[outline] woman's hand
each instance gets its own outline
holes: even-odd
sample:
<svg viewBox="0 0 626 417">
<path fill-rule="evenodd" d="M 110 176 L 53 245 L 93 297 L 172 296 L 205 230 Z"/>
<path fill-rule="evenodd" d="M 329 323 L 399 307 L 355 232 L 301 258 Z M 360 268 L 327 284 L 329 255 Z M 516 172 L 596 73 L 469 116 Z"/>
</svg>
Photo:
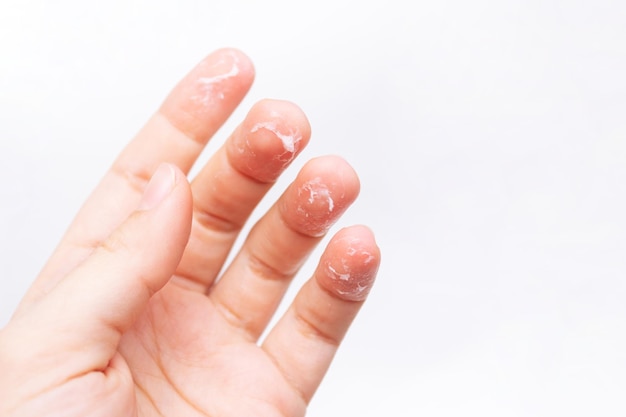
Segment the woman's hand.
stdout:
<svg viewBox="0 0 626 417">
<path fill-rule="evenodd" d="M 223 266 L 230 249 L 253 209 L 283 171 L 309 141 L 310 127 L 300 108 L 288 102 L 273 100 L 258 101 L 225 143 L 188 184 L 186 175 L 207 142 L 241 101 L 252 83 L 254 71 L 249 59 L 237 50 L 223 49 L 208 56 L 180 82 L 153 117 L 123 151 L 87 201 L 7 326 L 0 333 L 0 415 L 4 417 L 81 416 L 163 416 L 168 417 L 215 416 L 302 416 L 343 337 L 373 284 L 381 256 L 370 231 L 364 225 L 341 229 L 329 242 L 312 277 L 299 291 L 292 305 L 260 344 L 259 340 L 294 275 L 326 232 L 357 197 L 360 182 L 352 168 L 339 157 L 319 157 L 308 162 L 278 200 L 252 228 L 241 249 L 228 266 Z"/>
</svg>

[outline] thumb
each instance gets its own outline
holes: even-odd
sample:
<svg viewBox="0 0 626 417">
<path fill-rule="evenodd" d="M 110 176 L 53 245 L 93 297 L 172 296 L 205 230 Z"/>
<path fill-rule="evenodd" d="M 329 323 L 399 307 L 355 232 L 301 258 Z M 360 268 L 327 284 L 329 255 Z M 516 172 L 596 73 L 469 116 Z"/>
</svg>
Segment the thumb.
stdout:
<svg viewBox="0 0 626 417">
<path fill-rule="evenodd" d="M 136 210 L 80 265 L 60 282 L 36 307 L 37 321 L 44 320 L 41 326 L 47 334 L 45 345 L 48 350 L 55 349 L 63 357 L 63 351 L 85 353 L 89 363 L 95 361 L 105 367 L 117 348 L 121 336 L 133 323 L 146 306 L 152 295 L 166 284 L 174 272 L 181 258 L 190 234 L 192 211 L 192 200 L 190 186 L 184 174 L 174 165 L 162 164 L 152 177 Z"/>
</svg>

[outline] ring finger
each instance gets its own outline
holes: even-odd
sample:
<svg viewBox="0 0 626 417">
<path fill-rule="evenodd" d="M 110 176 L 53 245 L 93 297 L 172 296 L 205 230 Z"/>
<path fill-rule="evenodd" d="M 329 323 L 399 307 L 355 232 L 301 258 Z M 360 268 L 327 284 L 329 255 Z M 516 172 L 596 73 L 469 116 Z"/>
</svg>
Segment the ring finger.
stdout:
<svg viewBox="0 0 626 417">
<path fill-rule="evenodd" d="M 359 190 L 359 181 L 355 171 L 342 159 L 333 155 L 314 159 L 305 164 L 295 180 L 265 216 L 253 227 L 242 248 L 219 281 L 210 292 L 209 296 L 233 327 L 249 340 L 258 339 L 276 310 L 291 280 L 310 253 L 333 224 L 357 197 Z"/>
</svg>

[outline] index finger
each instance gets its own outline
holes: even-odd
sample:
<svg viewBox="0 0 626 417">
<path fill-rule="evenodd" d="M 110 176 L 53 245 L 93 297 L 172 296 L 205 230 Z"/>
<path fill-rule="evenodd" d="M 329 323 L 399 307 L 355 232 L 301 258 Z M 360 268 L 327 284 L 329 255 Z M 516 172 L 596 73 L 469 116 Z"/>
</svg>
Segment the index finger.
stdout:
<svg viewBox="0 0 626 417">
<path fill-rule="evenodd" d="M 248 57 L 236 49 L 220 49 L 210 54 L 185 76 L 170 93 L 159 109 L 120 154 L 75 218 L 58 247 L 23 300 L 20 308 L 47 292 L 66 274 L 77 266 L 104 239 L 123 221 L 137 204 L 145 186 L 156 169 L 163 162 L 175 164 L 185 173 L 189 171 L 208 141 L 227 119 L 241 101 L 251 86 L 254 76 L 254 68 Z"/>
</svg>

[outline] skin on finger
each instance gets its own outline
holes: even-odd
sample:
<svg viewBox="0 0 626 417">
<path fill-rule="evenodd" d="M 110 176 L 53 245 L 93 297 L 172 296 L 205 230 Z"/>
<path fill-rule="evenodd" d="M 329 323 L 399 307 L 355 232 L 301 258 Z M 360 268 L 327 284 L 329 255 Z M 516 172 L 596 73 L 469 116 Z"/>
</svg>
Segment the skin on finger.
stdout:
<svg viewBox="0 0 626 417">
<path fill-rule="evenodd" d="M 240 51 L 230 48 L 216 50 L 197 65 L 174 89 L 163 103 L 158 113 L 163 115 L 175 128 L 186 136 L 197 142 L 204 144 L 211 137 L 230 115 L 250 88 L 254 75 L 254 69 L 249 58 Z"/>
<path fill-rule="evenodd" d="M 12 320 L 6 330 L 19 342 L 22 349 L 14 360 L 23 370 L 22 375 L 36 375 L 42 386 L 50 386 L 88 372 L 105 370 L 114 354 L 122 334 L 132 325 L 146 306 L 152 295 L 167 283 L 179 262 L 188 239 L 191 227 L 192 200 L 190 187 L 183 173 L 173 165 L 163 164 L 150 183 L 136 211 L 117 229 L 82 263 L 66 277 L 45 297 L 35 304 L 22 315 Z M 57 367 L 59 362 L 65 365 L 61 368 Z M 30 386 L 39 385 L 29 381 Z"/>
<path fill-rule="evenodd" d="M 293 277 L 326 232 L 355 200 L 359 192 L 359 179 L 351 166 L 340 157 L 326 156 L 309 161 L 273 207 L 268 212 L 252 229 L 241 250 L 209 295 L 235 329 L 241 330 L 246 339 L 257 340 L 276 310 Z"/>
<path fill-rule="evenodd" d="M 310 138 L 310 125 L 303 111 L 293 103 L 277 100 L 263 100 L 253 106 L 242 123 L 220 149 L 211 158 L 193 181 L 194 211 L 192 232 L 186 251 L 176 272 L 176 282 L 205 292 L 217 276 L 238 234 L 254 208 L 293 159 L 304 149 Z"/>
<path fill-rule="evenodd" d="M 160 163 L 168 162 L 178 166 L 183 172 L 187 173 L 210 138 L 218 129 L 241 101 L 251 86 L 254 76 L 254 69 L 249 59 L 240 51 L 233 49 L 220 49 L 210 54 L 191 71 L 173 90 L 156 113 L 122 152 L 77 215 L 61 242 L 20 304 L 17 314 L 25 307 L 48 292 L 69 272 L 87 257 L 134 209 L 148 181 Z"/>
<path fill-rule="evenodd" d="M 369 229 L 363 226 L 354 226 L 339 231 L 329 243 L 312 278 L 300 290 L 291 306 L 267 337 L 262 347 L 274 361 L 286 378 L 308 404 L 325 374 L 340 343 L 367 296 L 374 282 L 380 261 L 380 252 Z"/>
</svg>

